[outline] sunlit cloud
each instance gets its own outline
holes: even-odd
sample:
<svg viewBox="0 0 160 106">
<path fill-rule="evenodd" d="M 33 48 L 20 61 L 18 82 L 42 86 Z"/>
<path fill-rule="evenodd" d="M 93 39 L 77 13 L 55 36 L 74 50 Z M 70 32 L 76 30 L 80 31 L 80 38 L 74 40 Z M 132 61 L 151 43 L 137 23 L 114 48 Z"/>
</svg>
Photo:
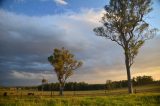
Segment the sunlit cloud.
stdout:
<svg viewBox="0 0 160 106">
<path fill-rule="evenodd" d="M 67 5 L 68 3 L 64 0 L 54 0 L 54 2 L 56 2 L 58 4 L 63 5 Z"/>
<path fill-rule="evenodd" d="M 31 80 L 38 79 L 40 80 L 44 78 L 48 79 L 52 79 L 54 74 L 53 73 L 49 73 L 44 71 L 44 73 L 37 73 L 29 72 L 19 71 L 13 70 L 13 72 L 12 70 L 10 74 L 13 78 L 18 79 L 22 79 L 23 80 L 24 79 L 29 80 L 33 79 Z"/>
</svg>

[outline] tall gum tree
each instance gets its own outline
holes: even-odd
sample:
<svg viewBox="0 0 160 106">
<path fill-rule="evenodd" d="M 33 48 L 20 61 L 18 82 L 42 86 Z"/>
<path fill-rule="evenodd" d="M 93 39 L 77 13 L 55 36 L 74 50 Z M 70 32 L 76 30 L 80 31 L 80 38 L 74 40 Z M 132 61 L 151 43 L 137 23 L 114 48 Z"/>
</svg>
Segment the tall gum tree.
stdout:
<svg viewBox="0 0 160 106">
<path fill-rule="evenodd" d="M 64 49 L 66 48 L 59 49 L 55 48 L 57 49 L 54 49 L 54 53 L 50 56 L 49 55 L 48 60 L 50 63 L 54 68 L 54 70 L 57 76 L 59 83 L 60 90 L 59 94 L 62 96 L 63 95 L 63 91 L 65 86 L 66 81 L 72 74 L 73 76 L 73 72 L 82 65 L 82 62 L 81 61 L 77 61 L 74 57 L 74 55 L 69 52 L 69 50 Z"/>
<path fill-rule="evenodd" d="M 130 71 L 132 64 L 133 66 L 135 56 L 137 55 L 139 50 L 146 40 L 153 38 L 153 37 L 155 33 L 156 29 L 151 29 L 149 25 L 145 20 L 147 14 L 152 10 L 151 5 L 151 0 L 110 0 L 109 5 L 107 5 L 104 7 L 105 11 L 104 15 L 102 18 L 101 22 L 103 25 L 103 26 L 95 28 L 94 29 L 94 33 L 95 31 L 96 35 L 104 37 L 111 40 L 112 41 L 116 42 L 117 44 L 123 48 L 124 52 L 125 60 L 125 64 L 127 73 L 128 85 L 128 91 L 129 93 L 133 93 L 132 83 L 131 79 L 131 75 Z"/>
</svg>

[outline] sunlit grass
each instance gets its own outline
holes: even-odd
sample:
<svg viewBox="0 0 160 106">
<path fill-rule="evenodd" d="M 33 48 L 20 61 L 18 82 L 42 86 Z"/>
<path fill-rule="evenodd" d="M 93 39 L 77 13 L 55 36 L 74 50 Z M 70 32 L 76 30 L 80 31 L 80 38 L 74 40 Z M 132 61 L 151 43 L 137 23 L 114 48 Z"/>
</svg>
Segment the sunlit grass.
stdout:
<svg viewBox="0 0 160 106">
<path fill-rule="evenodd" d="M 75 96 L 73 91 L 65 91 L 64 94 L 66 94 L 62 97 L 58 96 L 58 92 L 54 92 L 54 94 L 51 98 L 49 90 L 48 92 L 43 92 L 43 96 L 41 91 L 15 91 L 10 91 L 2 90 L 0 94 L 0 106 L 159 106 L 160 102 L 160 86 L 158 85 L 147 85 L 145 86 L 133 87 L 141 92 L 134 94 L 127 94 L 127 88 L 118 89 L 112 90 L 108 92 L 105 94 L 104 90 L 92 91 L 76 91 Z M 27 93 L 29 92 L 34 92 L 35 95 L 33 96 L 28 96 Z M 8 94 L 8 96 L 3 96 L 3 92 L 7 92 Z M 22 92 L 22 96 L 21 93 L 21 92 Z M 9 94 L 12 93 L 14 94 Z"/>
<path fill-rule="evenodd" d="M 107 96 L 98 96 L 92 97 L 94 96 L 76 97 L 72 96 L 68 97 L 52 97 L 54 98 L 48 97 L 30 97 L 26 96 L 20 97 L 14 97 L 10 96 L 6 97 L 1 97 L 0 101 L 0 105 L 3 106 L 3 105 L 6 106 L 159 106 L 160 102 L 160 93 L 139 93 L 141 94 L 137 94 L 127 95 L 128 94 L 123 95 Z"/>
</svg>

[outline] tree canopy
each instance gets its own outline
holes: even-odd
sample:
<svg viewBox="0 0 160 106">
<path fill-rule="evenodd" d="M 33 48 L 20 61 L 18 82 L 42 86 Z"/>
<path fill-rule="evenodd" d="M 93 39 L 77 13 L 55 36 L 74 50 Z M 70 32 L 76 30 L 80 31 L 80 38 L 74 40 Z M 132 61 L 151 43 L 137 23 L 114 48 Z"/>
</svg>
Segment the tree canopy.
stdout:
<svg viewBox="0 0 160 106">
<path fill-rule="evenodd" d="M 49 55 L 48 60 L 54 68 L 54 70 L 57 76 L 58 80 L 60 84 L 61 94 L 59 95 L 62 95 L 62 92 L 65 85 L 65 83 L 68 77 L 69 78 L 73 73 L 73 71 L 80 67 L 82 64 L 82 62 L 81 61 L 77 61 L 74 57 L 74 55 L 69 52 L 69 50 L 64 49 L 66 48 L 59 49 L 55 48 L 54 51 L 54 52 L 50 57 Z"/>
</svg>

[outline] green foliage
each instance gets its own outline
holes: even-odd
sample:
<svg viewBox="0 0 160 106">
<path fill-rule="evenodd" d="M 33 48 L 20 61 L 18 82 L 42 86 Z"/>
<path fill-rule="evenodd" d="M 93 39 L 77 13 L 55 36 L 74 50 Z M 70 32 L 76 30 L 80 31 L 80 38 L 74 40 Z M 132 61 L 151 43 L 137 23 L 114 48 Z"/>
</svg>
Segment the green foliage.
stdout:
<svg viewBox="0 0 160 106">
<path fill-rule="evenodd" d="M 137 76 L 136 78 L 132 78 L 135 80 L 136 85 L 140 85 L 149 84 L 153 82 L 153 80 L 152 76 L 147 76 L 143 75 L 145 76 Z"/>
<path fill-rule="evenodd" d="M 74 55 L 69 52 L 69 50 L 64 49 L 66 48 L 59 49 L 55 48 L 57 49 L 54 49 L 54 53 L 50 56 L 49 55 L 48 60 L 54 68 L 54 70 L 57 75 L 57 77 L 59 81 L 60 85 L 60 89 L 63 89 L 65 85 L 65 83 L 68 77 L 70 77 L 73 73 L 73 71 L 80 67 L 82 64 L 82 62 L 81 61 L 77 61 L 74 57 Z"/>
<path fill-rule="evenodd" d="M 156 29 L 151 29 L 149 28 L 149 24 L 144 20 L 145 16 L 152 10 L 151 5 L 151 0 L 110 0 L 110 4 L 105 6 L 105 10 L 106 12 L 102 18 L 102 23 L 103 25 L 104 26 L 95 28 L 94 30 L 98 36 L 106 37 L 106 38 L 111 40 L 119 44 L 124 50 L 124 51 L 129 58 L 129 65 L 130 67 L 133 63 L 133 60 L 138 53 L 139 48 L 144 44 L 145 40 L 152 38 Z"/>
<path fill-rule="evenodd" d="M 53 56 L 52 54 L 49 58 L 48 56 L 48 60 L 54 68 L 54 70 L 56 73 L 58 77 L 59 82 L 60 81 L 65 80 L 70 76 L 73 74 L 73 70 L 75 70 L 81 66 L 82 64 L 82 62 L 80 62 L 74 59 L 74 55 L 72 54 L 67 50 L 63 48 L 61 49 L 54 49 L 54 51 Z"/>
</svg>

